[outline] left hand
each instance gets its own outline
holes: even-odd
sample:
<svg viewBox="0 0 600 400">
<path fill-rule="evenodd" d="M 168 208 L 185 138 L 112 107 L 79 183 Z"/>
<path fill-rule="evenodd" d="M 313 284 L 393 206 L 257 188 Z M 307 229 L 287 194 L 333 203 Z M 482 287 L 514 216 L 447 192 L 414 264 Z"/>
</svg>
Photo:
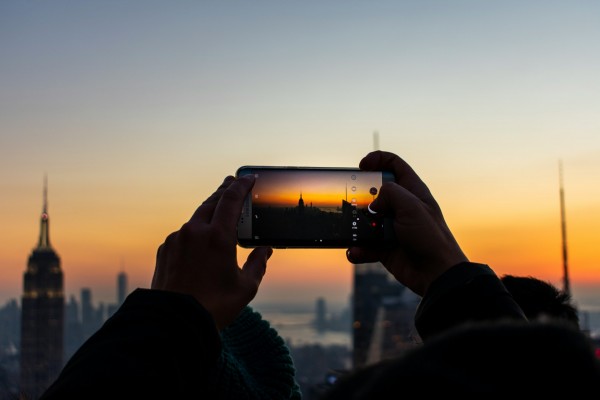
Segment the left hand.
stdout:
<svg viewBox="0 0 600 400">
<path fill-rule="evenodd" d="M 239 313 L 255 296 L 266 270 L 266 264 L 273 251 L 271 247 L 258 247 L 251 252 L 243 266 L 239 267 L 237 261 L 237 248 L 236 229 L 245 198 L 254 185 L 254 175 L 248 175 L 237 179 L 229 175 L 216 191 L 200 205 L 191 218 L 177 231 L 170 234 L 158 249 L 155 270 L 151 285 L 152 289 L 170 291 L 192 295 L 212 315 L 219 330 L 223 329 L 236 318 Z"/>
</svg>

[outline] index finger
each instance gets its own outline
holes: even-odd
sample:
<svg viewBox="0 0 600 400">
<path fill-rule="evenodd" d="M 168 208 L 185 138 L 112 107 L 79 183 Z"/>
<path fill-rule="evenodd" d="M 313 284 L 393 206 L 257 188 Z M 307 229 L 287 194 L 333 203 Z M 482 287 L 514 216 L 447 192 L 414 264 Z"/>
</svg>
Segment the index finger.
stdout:
<svg viewBox="0 0 600 400">
<path fill-rule="evenodd" d="M 206 199 L 196 210 L 190 219 L 190 221 L 197 220 L 206 222 L 210 222 L 215 208 L 222 194 L 235 178 L 232 176 L 227 176 L 222 183 L 213 194 Z"/>
<path fill-rule="evenodd" d="M 255 178 L 253 174 L 249 174 L 241 177 L 232 182 L 222 194 L 216 207 L 211 222 L 217 222 L 224 225 L 227 228 L 235 229 L 236 226 L 241 214 L 244 201 L 246 197 L 250 192 L 255 182 Z"/>
<path fill-rule="evenodd" d="M 435 201 L 428 187 L 420 178 L 410 165 L 397 155 L 393 153 L 378 150 L 369 153 L 360 161 L 359 168 L 370 171 L 385 170 L 394 172 L 396 182 L 422 200 L 428 202 Z"/>
</svg>

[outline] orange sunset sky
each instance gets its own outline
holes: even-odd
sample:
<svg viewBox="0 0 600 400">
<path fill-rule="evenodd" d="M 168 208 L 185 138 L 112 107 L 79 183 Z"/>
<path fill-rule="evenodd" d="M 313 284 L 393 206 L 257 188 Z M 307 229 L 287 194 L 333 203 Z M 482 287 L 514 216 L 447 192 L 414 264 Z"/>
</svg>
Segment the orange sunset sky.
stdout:
<svg viewBox="0 0 600 400">
<path fill-rule="evenodd" d="M 342 200 L 355 203 L 359 207 L 365 207 L 375 198 L 369 192 L 372 187 L 378 191 L 382 181 L 381 173 L 371 172 L 359 175 L 353 172 L 343 171 L 339 172 L 327 171 L 323 173 L 312 171 L 303 172 L 292 169 L 283 174 L 274 173 L 270 171 L 256 173 L 257 178 L 252 191 L 253 204 L 265 206 L 282 207 L 297 207 L 301 195 L 304 202 L 307 206 L 330 208 L 342 206 Z"/>
<path fill-rule="evenodd" d="M 559 185 L 559 162 L 563 168 L 570 277 L 575 300 L 584 307 L 600 309 L 600 23 L 600 3 L 593 1 L 472 1 L 186 2 L 133 1 L 121 2 L 30 2 L 0 1 L 0 304 L 20 296 L 27 259 L 38 240 L 44 177 L 48 176 L 48 205 L 51 243 L 61 258 L 67 296 L 78 295 L 82 287 L 92 287 L 94 303 L 116 301 L 116 276 L 122 269 L 129 274 L 129 288 L 150 286 L 156 250 L 168 234 L 178 229 L 223 180 L 243 165 L 272 165 L 357 167 L 361 158 L 375 147 L 402 155 L 428 185 L 441 206 L 448 223 L 470 260 L 489 264 L 499 274 L 535 275 L 562 287 L 562 260 Z M 346 302 L 350 296 L 353 266 L 346 261 L 344 250 L 275 250 L 256 302 L 311 302 L 320 295 L 332 303 Z M 240 261 L 249 252 L 239 248 Z"/>
</svg>

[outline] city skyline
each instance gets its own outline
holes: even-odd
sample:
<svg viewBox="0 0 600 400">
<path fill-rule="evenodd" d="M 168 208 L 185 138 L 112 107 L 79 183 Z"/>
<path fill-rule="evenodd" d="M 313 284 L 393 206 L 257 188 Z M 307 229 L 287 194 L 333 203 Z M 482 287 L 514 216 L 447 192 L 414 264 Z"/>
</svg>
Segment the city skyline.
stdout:
<svg viewBox="0 0 600 400">
<path fill-rule="evenodd" d="M 128 275 L 124 269 L 124 264 L 122 259 L 120 269 L 115 275 L 117 279 L 113 296 L 116 301 L 114 302 L 110 300 L 110 295 L 105 291 L 100 290 L 101 295 L 99 300 L 94 301 L 92 299 L 92 303 L 99 306 L 104 305 L 109 307 L 121 304 L 123 298 L 132 291 L 127 288 Z M 44 176 L 43 197 L 43 203 L 41 216 L 42 224 L 39 238 L 40 244 L 43 241 L 49 243 L 49 225 L 47 176 Z M 93 286 L 84 286 L 74 290 L 72 287 L 70 292 L 65 294 L 65 301 L 69 298 L 76 296 L 76 293 L 81 293 L 82 290 L 88 290 L 92 293 Z M 584 302 L 579 304 L 583 306 L 582 310 L 591 310 L 595 311 L 600 309 L 600 302 L 597 304 L 593 301 Z M 562 166 L 559 181 L 559 189 L 561 204 L 561 217 L 564 218 L 564 210 L 562 209 L 564 198 L 564 192 L 562 178 Z M 563 247 L 567 244 L 562 242 L 563 249 L 562 252 L 563 260 L 566 264 L 566 248 Z M 344 304 L 344 301 L 334 297 L 333 304 Z M 566 221 L 561 220 L 561 227 L 564 233 L 566 229 Z M 309 302 L 315 299 L 304 299 L 301 303 Z M 7 298 L 5 303 L 17 299 L 15 298 Z M 563 275 L 560 280 L 564 283 L 566 277 Z M 290 304 L 297 303 L 291 300 Z M 324 296 L 317 295 L 316 298 Z M 243 251 L 246 249 L 239 249 Z"/>
<path fill-rule="evenodd" d="M 284 165 L 355 167 L 372 148 L 372 132 L 379 132 L 379 148 L 402 156 L 428 185 L 449 225 L 470 260 L 489 264 L 498 274 L 533 275 L 563 286 L 558 160 L 562 159 L 571 289 L 578 303 L 600 308 L 600 252 L 596 243 L 600 225 L 600 95 L 600 25 L 600 3 L 585 0 L 577 3 L 508 1 L 495 3 L 462 0 L 450 3 L 405 1 L 301 3 L 262 2 L 182 3 L 141 2 L 76 4 L 62 0 L 33 4 L 9 0 L 0 3 L 0 48 L 2 52 L 0 144 L 0 304 L 20 296 L 27 256 L 37 237 L 42 178 L 48 176 L 53 245 L 61 258 L 67 297 L 85 287 L 92 287 L 96 301 L 114 301 L 114 278 L 122 269 L 128 273 L 130 288 L 150 286 L 158 246 L 183 224 L 224 179 L 243 165 Z M 351 291 L 353 270 L 343 250 L 277 249 L 272 256 L 255 302 L 311 301 L 325 293 L 329 302 L 345 302 Z M 237 250 L 241 265 L 249 250 Z"/>
</svg>

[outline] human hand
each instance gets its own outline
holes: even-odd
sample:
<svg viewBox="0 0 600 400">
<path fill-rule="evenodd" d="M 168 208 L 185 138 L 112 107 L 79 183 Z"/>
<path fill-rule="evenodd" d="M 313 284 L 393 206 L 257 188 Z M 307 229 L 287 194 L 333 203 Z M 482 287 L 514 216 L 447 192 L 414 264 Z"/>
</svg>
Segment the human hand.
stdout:
<svg viewBox="0 0 600 400">
<path fill-rule="evenodd" d="M 254 175 L 248 175 L 237 179 L 229 175 L 215 192 L 201 204 L 189 220 L 177 231 L 170 234 L 158 249 L 155 270 L 151 285 L 152 289 L 164 290 L 192 295 L 212 315 L 219 331 L 235 320 L 241 310 L 255 297 L 265 272 L 267 261 L 273 252 L 271 247 L 259 247 L 252 250 L 242 268 L 237 264 L 237 250 L 236 229 L 244 200 L 254 184 Z"/>
<path fill-rule="evenodd" d="M 446 270 L 463 261 L 468 261 L 445 221 L 441 209 L 425 184 L 408 164 L 398 156 L 392 153 L 381 151 L 375 151 L 366 155 L 358 165 L 362 169 L 371 171 L 382 170 L 390 170 L 395 174 L 396 182 L 388 182 L 383 184 L 378 196 L 369 206 L 371 210 L 383 215 L 393 215 L 394 230 L 399 243 L 393 248 L 376 248 L 356 247 L 348 248 L 347 259 L 352 263 L 380 262 L 393 274 L 396 279 L 417 294 L 423 296 L 431 283 Z"/>
</svg>

